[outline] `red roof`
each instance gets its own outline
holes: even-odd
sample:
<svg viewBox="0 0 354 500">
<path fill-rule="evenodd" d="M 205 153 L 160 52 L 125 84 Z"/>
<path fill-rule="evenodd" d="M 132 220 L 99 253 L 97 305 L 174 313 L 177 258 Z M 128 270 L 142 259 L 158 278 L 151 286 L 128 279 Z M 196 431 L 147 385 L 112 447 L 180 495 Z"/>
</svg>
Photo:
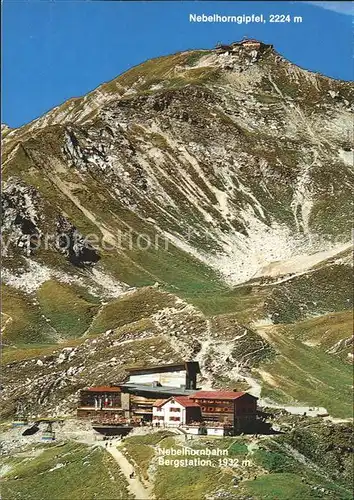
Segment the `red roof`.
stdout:
<svg viewBox="0 0 354 500">
<path fill-rule="evenodd" d="M 226 400 L 232 400 L 237 399 L 243 396 L 248 393 L 243 392 L 227 391 L 199 391 L 190 396 L 190 398 L 195 399 L 205 399 Z"/>
<path fill-rule="evenodd" d="M 173 398 L 173 399 L 180 404 L 185 407 L 198 407 L 199 409 L 199 405 L 186 396 L 177 396 Z"/>
<path fill-rule="evenodd" d="M 88 390 L 86 391 L 99 392 L 121 392 L 121 391 L 120 387 L 114 386 L 98 386 L 94 387 L 91 387 L 85 390 Z"/>
<path fill-rule="evenodd" d="M 164 403 L 168 401 L 168 399 L 158 399 L 153 403 L 153 407 L 159 407 L 163 405 Z"/>
<path fill-rule="evenodd" d="M 167 399 L 157 399 L 153 405 L 155 407 L 160 407 L 162 406 L 169 401 L 173 399 L 182 406 L 185 407 L 198 407 L 199 409 L 199 405 L 193 401 L 187 396 L 174 396 Z"/>
</svg>

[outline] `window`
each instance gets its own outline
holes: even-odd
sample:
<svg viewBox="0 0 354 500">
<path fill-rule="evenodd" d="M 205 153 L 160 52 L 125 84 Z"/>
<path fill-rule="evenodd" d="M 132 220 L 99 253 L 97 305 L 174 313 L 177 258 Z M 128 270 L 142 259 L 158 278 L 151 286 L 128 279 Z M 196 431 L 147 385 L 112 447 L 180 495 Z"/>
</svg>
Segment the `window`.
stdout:
<svg viewBox="0 0 354 500">
<path fill-rule="evenodd" d="M 171 421 L 180 421 L 180 417 L 178 416 L 170 416 L 169 419 Z"/>
<path fill-rule="evenodd" d="M 164 420 L 164 416 L 154 416 L 154 420 L 163 421 Z"/>
<path fill-rule="evenodd" d="M 172 407 L 170 408 L 170 412 L 180 412 L 180 408 L 176 408 Z"/>
</svg>

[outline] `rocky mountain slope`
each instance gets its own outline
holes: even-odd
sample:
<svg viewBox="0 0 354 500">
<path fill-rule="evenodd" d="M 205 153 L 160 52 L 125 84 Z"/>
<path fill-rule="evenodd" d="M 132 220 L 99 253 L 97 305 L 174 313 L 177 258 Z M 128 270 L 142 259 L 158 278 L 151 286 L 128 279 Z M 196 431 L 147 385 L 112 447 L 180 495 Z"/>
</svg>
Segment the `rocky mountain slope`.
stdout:
<svg viewBox="0 0 354 500">
<path fill-rule="evenodd" d="M 233 53 L 214 50 L 190 51 L 147 61 L 83 97 L 70 100 L 19 130 L 3 127 L 3 185 L 2 210 L 4 359 L 10 363 L 4 368 L 5 414 L 9 416 L 19 395 L 24 393 L 35 411 L 65 411 L 74 405 L 76 391 L 84 385 L 122 378 L 125 365 L 195 358 L 202 363 L 206 385 L 250 386 L 253 391 L 281 401 L 300 401 L 332 408 L 336 416 L 349 416 L 351 343 L 350 310 L 352 306 L 350 245 L 353 185 L 352 138 L 353 85 L 310 72 L 287 61 L 271 47 L 263 45 L 257 52 L 240 46 Z"/>
</svg>

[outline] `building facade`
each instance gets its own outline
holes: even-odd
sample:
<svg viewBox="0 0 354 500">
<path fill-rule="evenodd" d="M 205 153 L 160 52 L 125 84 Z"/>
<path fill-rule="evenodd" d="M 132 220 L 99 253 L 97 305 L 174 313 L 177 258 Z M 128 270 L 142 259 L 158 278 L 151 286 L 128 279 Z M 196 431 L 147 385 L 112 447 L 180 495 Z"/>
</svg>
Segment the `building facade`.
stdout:
<svg viewBox="0 0 354 500">
<path fill-rule="evenodd" d="M 153 418 L 153 405 L 156 400 L 161 399 L 165 400 L 173 396 L 188 396 L 194 392 L 197 385 L 197 377 L 200 371 L 198 362 L 185 362 L 179 363 L 128 369 L 128 375 L 124 382 L 119 385 L 124 396 L 129 402 L 129 415 L 141 418 L 143 422 L 151 422 Z"/>
<path fill-rule="evenodd" d="M 191 424 L 189 423 L 196 423 L 201 421 L 201 413 L 200 406 L 196 403 L 189 399 L 189 397 L 181 396 L 175 396 L 177 397 L 172 397 L 166 400 L 160 399 L 155 402 L 153 406 L 153 417 L 152 421 L 154 425 L 172 427 Z"/>
<path fill-rule="evenodd" d="M 79 402 L 77 410 L 77 418 L 85 418 L 93 420 L 118 420 L 123 416 L 122 403 L 122 395 L 120 387 L 116 386 L 98 386 L 85 389 L 80 391 Z"/>
<path fill-rule="evenodd" d="M 198 404 L 201 408 L 202 417 L 203 421 L 212 426 L 215 423 L 222 424 L 226 433 L 230 433 L 231 428 L 233 433 L 237 433 L 251 430 L 256 426 L 257 412 L 257 398 L 245 392 L 223 391 L 199 391 L 190 396 L 190 399 Z"/>
<path fill-rule="evenodd" d="M 171 364 L 149 367 L 145 367 L 128 369 L 128 377 L 125 382 L 128 384 L 146 384 L 156 386 L 180 388 L 184 388 L 188 390 L 196 390 L 197 386 L 197 376 L 200 372 L 199 366 L 198 362 L 185 362 L 178 364 Z"/>
<path fill-rule="evenodd" d="M 153 421 L 153 404 L 158 399 L 168 399 L 174 396 L 188 396 L 197 390 L 197 376 L 200 371 L 198 362 L 184 362 L 184 363 L 127 369 L 128 375 L 124 382 L 116 385 L 91 387 L 80 391 L 79 401 L 77 412 L 77 417 L 95 420 L 110 421 L 114 423 L 136 421 L 144 423 Z"/>
<path fill-rule="evenodd" d="M 257 407 L 257 398 L 245 392 L 225 391 L 195 391 L 200 366 L 195 362 L 185 363 L 144 368 L 136 368 L 128 371 L 128 377 L 122 384 L 91 387 L 80 391 L 80 396 L 77 411 L 78 418 L 88 419 L 97 424 L 119 426 L 153 424 L 167 427 L 184 426 L 187 432 L 204 435 L 233 435 L 241 432 L 254 431 L 259 423 Z"/>
<path fill-rule="evenodd" d="M 240 45 L 244 47 L 245 48 L 253 49 L 257 50 L 261 48 L 262 44 L 260 41 L 253 39 L 245 39 L 240 42 Z"/>
</svg>

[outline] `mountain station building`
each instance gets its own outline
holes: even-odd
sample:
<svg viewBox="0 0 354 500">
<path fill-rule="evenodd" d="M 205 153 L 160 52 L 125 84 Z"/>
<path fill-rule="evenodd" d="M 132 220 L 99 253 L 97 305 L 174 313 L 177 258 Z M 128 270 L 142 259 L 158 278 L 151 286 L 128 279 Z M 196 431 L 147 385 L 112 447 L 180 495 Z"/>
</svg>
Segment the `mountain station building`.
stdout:
<svg viewBox="0 0 354 500">
<path fill-rule="evenodd" d="M 187 434 L 230 435 L 255 430 L 257 423 L 257 398 L 245 392 L 225 391 L 205 391 L 197 390 L 197 376 L 200 372 L 198 362 L 185 362 L 183 363 L 129 369 L 127 379 L 121 383 L 113 385 L 91 387 L 80 391 L 79 404 L 77 410 L 77 418 L 90 419 L 94 426 L 102 428 L 106 427 L 112 429 L 122 427 L 140 425 L 151 425 L 159 427 L 182 427 Z"/>
</svg>

